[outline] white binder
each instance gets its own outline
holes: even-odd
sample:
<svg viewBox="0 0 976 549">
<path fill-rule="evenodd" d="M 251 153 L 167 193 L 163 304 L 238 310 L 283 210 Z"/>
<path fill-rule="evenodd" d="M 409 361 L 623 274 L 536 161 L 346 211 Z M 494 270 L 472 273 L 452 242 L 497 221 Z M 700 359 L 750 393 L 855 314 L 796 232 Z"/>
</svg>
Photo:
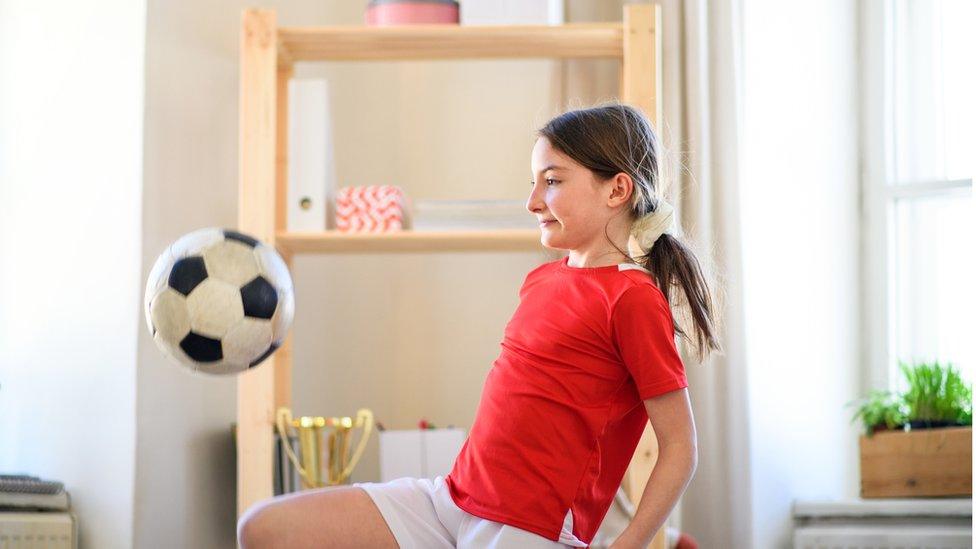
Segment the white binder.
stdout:
<svg viewBox="0 0 976 549">
<path fill-rule="evenodd" d="M 334 201 L 336 175 L 335 171 L 332 122 L 328 83 L 324 78 L 295 79 L 289 80 L 288 191 L 289 200 L 288 207 L 288 231 L 321 231 L 332 225 L 329 220 L 334 211 L 330 205 Z"/>
</svg>

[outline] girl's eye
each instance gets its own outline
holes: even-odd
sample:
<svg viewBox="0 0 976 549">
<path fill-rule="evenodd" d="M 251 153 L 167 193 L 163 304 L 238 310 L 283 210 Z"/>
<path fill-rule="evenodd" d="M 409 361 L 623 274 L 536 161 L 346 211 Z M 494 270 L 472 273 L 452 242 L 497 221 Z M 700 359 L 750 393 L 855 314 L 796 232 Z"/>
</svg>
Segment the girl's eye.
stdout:
<svg viewBox="0 0 976 549">
<path fill-rule="evenodd" d="M 549 185 L 550 184 L 558 183 L 560 181 L 549 178 L 550 179 L 546 179 L 546 181 Z M 535 185 L 536 182 L 534 181 L 530 181 L 530 185 Z"/>
</svg>

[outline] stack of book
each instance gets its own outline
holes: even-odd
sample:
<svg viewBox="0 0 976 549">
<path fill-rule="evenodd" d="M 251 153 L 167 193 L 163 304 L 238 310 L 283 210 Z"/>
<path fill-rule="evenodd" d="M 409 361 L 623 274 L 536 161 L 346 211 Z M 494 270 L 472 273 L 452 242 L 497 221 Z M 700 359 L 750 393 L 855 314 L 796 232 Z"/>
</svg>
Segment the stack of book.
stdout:
<svg viewBox="0 0 976 549">
<path fill-rule="evenodd" d="M 17 510 L 32 509 L 46 511 L 64 511 L 69 509 L 70 503 L 69 496 L 61 482 L 39 479 L 41 478 L 25 475 L 0 475 L 0 509 L 11 510 Z"/>
<path fill-rule="evenodd" d="M 274 435 L 275 442 L 274 473 L 274 496 L 300 491 L 303 487 L 300 473 L 294 466 L 289 459 L 284 447 L 284 443 L 277 431 Z M 288 436 L 288 443 L 291 447 L 294 454 L 300 458 L 301 454 L 297 436 Z"/>
<path fill-rule="evenodd" d="M 525 200 L 413 200 L 412 228 L 419 231 L 465 230 L 524 229 L 538 229 L 537 218 L 525 209 Z"/>
</svg>

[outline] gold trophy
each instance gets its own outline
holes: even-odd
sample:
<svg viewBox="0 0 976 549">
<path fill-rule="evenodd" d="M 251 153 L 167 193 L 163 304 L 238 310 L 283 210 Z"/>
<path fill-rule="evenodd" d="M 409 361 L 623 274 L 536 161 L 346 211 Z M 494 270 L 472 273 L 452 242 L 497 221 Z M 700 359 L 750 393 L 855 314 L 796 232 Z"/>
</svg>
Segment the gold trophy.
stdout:
<svg viewBox="0 0 976 549">
<path fill-rule="evenodd" d="M 276 426 L 289 459 L 300 474 L 305 488 L 313 488 L 343 484 L 349 477 L 361 456 L 373 428 L 373 413 L 368 409 L 359 409 L 355 419 L 348 417 L 317 417 L 303 416 L 293 420 L 290 408 L 280 407 L 276 415 Z M 328 434 L 327 478 L 323 481 L 322 474 L 323 439 L 322 432 L 326 427 L 335 429 Z M 291 427 L 297 429 L 301 456 L 301 464 L 288 442 Z M 350 459 L 348 452 L 350 444 L 350 432 L 356 428 L 364 428 L 357 447 Z"/>
</svg>

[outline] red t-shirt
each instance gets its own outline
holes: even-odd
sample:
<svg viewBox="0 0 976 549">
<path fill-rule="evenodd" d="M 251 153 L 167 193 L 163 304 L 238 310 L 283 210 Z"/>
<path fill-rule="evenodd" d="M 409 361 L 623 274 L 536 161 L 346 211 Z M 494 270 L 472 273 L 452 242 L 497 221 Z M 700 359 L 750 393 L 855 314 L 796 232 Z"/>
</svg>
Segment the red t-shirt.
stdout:
<svg viewBox="0 0 976 549">
<path fill-rule="evenodd" d="M 500 354 L 487 376 L 473 426 L 446 481 L 454 502 L 469 514 L 511 525 L 557 541 L 568 510 L 572 513 L 574 536 L 590 544 L 614 498 L 649 418 L 642 400 L 687 387 L 684 367 L 676 348 L 672 316 L 667 301 L 648 273 L 633 264 L 574 269 L 563 259 L 543 264 L 528 274 L 520 290 L 520 304 L 505 329 Z"/>
</svg>

